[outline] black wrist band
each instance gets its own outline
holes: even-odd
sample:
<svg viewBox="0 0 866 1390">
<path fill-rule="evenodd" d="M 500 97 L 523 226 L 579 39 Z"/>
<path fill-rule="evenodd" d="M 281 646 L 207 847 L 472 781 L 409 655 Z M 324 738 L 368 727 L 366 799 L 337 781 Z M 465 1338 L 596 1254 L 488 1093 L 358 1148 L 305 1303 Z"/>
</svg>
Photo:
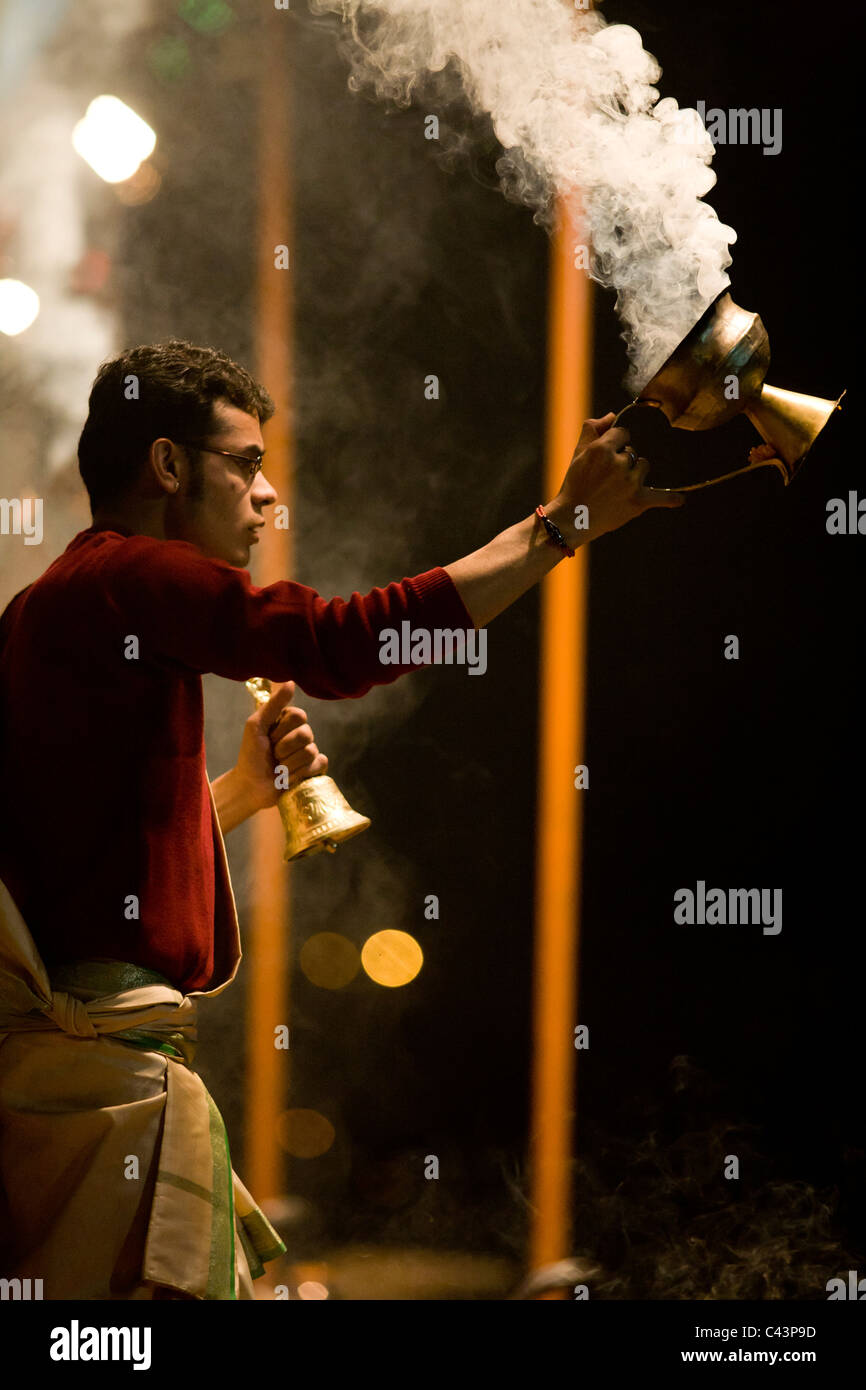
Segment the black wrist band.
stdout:
<svg viewBox="0 0 866 1390">
<path fill-rule="evenodd" d="M 542 521 L 547 531 L 550 538 L 558 545 L 565 550 L 570 559 L 574 557 L 575 551 L 567 542 L 559 529 L 551 519 L 546 516 L 541 505 L 536 508 L 536 514 Z"/>
</svg>

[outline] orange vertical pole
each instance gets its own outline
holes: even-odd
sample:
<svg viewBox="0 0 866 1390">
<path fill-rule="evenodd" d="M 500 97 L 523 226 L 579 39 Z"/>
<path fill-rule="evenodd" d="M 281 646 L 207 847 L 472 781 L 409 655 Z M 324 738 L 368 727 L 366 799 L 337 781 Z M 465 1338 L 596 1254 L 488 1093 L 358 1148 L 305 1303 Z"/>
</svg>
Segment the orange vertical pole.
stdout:
<svg viewBox="0 0 866 1390">
<path fill-rule="evenodd" d="M 574 767 L 584 761 L 586 629 L 589 573 L 587 546 L 582 546 L 572 559 L 565 558 L 543 582 L 541 593 L 539 756 L 536 836 L 535 945 L 533 996 L 534 1030 L 531 1136 L 531 1180 L 534 1217 L 530 1245 L 530 1268 L 565 1258 L 570 1252 L 570 1173 L 576 1073 L 575 1040 L 580 903 L 578 873 L 581 853 L 584 791 L 575 788 Z M 558 226 L 551 243 L 549 307 L 545 498 L 556 496 L 584 420 L 590 414 L 592 323 L 591 283 L 583 270 L 575 268 L 574 246 L 584 239 L 560 204 Z"/>
<path fill-rule="evenodd" d="M 292 275 L 294 271 L 291 218 L 289 93 L 290 89 L 285 17 L 273 9 L 262 21 L 257 183 L 258 209 L 256 288 L 256 372 L 276 403 L 276 414 L 263 431 L 267 453 L 265 472 L 293 521 L 294 443 L 293 438 Z M 276 1143 L 277 1119 L 286 1104 L 289 1052 L 275 1047 L 275 1027 L 288 1023 L 288 958 L 290 919 L 289 867 L 282 861 L 285 839 L 278 810 L 273 807 L 250 821 L 250 855 L 252 872 L 247 953 L 247 1100 L 244 1161 L 249 1187 L 260 1201 L 279 1195 L 283 1188 L 282 1159 Z M 265 585 L 290 577 L 294 564 L 290 530 L 263 530 L 257 583 Z M 289 249 L 289 269 L 277 268 L 277 249 L 283 245 Z"/>
</svg>

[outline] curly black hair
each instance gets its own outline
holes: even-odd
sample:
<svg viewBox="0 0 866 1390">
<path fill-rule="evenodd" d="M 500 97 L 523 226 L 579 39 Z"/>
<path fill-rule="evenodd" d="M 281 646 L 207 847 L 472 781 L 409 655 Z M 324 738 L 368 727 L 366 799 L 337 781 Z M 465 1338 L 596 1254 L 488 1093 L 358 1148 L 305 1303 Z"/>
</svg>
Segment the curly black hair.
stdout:
<svg viewBox="0 0 866 1390">
<path fill-rule="evenodd" d="M 135 347 L 101 364 L 89 395 L 89 413 L 78 443 L 79 470 L 89 496 L 92 511 L 123 498 L 136 479 L 154 439 L 166 437 L 181 442 L 186 438 L 200 438 L 213 429 L 213 404 L 221 399 L 266 422 L 276 409 L 270 395 L 244 368 L 219 351 L 174 339 L 162 343 Z"/>
</svg>

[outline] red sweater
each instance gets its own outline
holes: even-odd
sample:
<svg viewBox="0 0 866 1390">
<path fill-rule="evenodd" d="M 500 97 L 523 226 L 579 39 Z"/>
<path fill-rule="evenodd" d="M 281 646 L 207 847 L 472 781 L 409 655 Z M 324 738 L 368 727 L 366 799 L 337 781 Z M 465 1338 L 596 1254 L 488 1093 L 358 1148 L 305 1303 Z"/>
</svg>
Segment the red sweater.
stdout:
<svg viewBox="0 0 866 1390">
<path fill-rule="evenodd" d="M 214 917 L 230 891 L 215 869 L 215 830 L 205 768 L 201 674 L 211 672 L 239 682 L 257 674 L 279 682 L 291 679 L 316 699 L 355 698 L 416 668 L 379 663 L 379 630 L 409 620 L 413 627 L 472 628 L 472 621 L 449 575 L 440 567 L 366 594 L 326 602 L 311 588 L 288 580 L 256 588 L 247 571 L 204 557 L 192 543 L 157 540 L 123 530 L 91 527 L 79 533 L 39 579 L 16 595 L 0 618 L 0 873 L 48 966 L 68 959 L 101 957 L 128 961 L 159 971 L 185 992 L 207 987 L 214 972 Z M 125 657 L 132 636 L 138 638 L 138 659 Z M 131 894 L 139 899 L 137 920 L 128 905 Z"/>
</svg>

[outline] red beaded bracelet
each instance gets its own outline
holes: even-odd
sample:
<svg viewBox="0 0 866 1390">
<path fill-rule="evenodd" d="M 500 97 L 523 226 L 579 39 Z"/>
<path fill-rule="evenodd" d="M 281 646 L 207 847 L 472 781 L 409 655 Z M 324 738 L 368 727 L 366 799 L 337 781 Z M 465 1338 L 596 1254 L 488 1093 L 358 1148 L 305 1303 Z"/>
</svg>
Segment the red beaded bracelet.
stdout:
<svg viewBox="0 0 866 1390">
<path fill-rule="evenodd" d="M 543 510 L 542 504 L 536 508 L 536 514 L 542 521 L 551 539 L 558 545 L 564 549 L 569 557 L 573 558 L 575 553 L 574 549 L 570 547 L 559 529 L 551 519 L 547 517 Z"/>
</svg>

